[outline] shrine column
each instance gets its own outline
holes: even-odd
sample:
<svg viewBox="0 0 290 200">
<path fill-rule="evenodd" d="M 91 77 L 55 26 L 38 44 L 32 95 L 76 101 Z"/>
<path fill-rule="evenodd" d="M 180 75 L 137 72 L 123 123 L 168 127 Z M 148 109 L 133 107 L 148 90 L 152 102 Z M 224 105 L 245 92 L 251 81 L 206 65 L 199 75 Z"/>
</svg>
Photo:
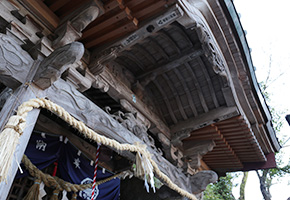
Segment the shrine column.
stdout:
<svg viewBox="0 0 290 200">
<path fill-rule="evenodd" d="M 72 64 L 79 61 L 82 57 L 85 49 L 81 43 L 75 42 L 64 46 L 57 49 L 46 58 L 41 61 L 38 60 L 34 61 L 27 52 L 22 49 L 15 41 L 12 37 L 0 33 L 0 48 L 2 53 L 0 55 L 0 79 L 2 83 L 10 89 L 6 89 L 4 93 L 2 91 L 0 98 L 3 96 L 5 102 L 0 113 L 0 129 L 3 130 L 8 120 L 16 111 L 19 105 L 20 105 L 24 102 L 37 97 L 45 97 L 46 93 L 45 89 L 51 86 L 52 83 L 60 78 L 61 74 Z M 7 180 L 0 183 L 1 199 L 5 200 L 18 169 L 18 164 L 20 163 L 36 121 L 37 121 L 40 109 L 35 109 L 28 113 L 26 124 L 27 124 L 22 135 L 20 137 L 19 142 L 14 153 L 13 159 Z"/>
</svg>

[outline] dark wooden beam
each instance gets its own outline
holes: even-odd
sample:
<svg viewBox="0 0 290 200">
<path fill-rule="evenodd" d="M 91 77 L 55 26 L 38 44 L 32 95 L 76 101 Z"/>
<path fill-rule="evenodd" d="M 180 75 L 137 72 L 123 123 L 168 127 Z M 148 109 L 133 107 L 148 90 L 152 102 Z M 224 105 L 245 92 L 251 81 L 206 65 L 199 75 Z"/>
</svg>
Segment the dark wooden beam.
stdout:
<svg viewBox="0 0 290 200">
<path fill-rule="evenodd" d="M 193 101 L 192 95 L 190 94 L 189 85 L 187 85 L 179 70 L 177 70 L 176 68 L 173 70 L 176 75 L 178 78 L 183 87 L 186 94 L 187 99 L 189 103 L 189 105 L 195 117 L 198 115 L 196 107 Z"/>
<path fill-rule="evenodd" d="M 185 62 L 184 65 L 188 71 L 188 72 L 191 76 L 192 77 L 195 88 L 197 91 L 200 101 L 201 104 L 205 113 L 209 111 L 208 107 L 205 100 L 204 95 L 203 95 L 201 87 L 198 80 L 197 79 L 197 78 L 192 68 L 188 63 L 189 62 Z"/>
<path fill-rule="evenodd" d="M 194 50 L 196 49 L 189 51 L 188 53 L 182 54 L 181 54 L 179 58 L 172 60 L 166 64 L 157 66 L 152 70 L 142 74 L 136 77 L 136 79 L 140 80 L 141 79 L 146 79 L 146 77 L 151 77 L 153 73 L 156 76 L 160 75 L 166 72 L 178 67 L 183 64 L 192 60 L 195 59 L 203 54 L 203 51 L 201 50 Z"/>
<path fill-rule="evenodd" d="M 117 101 L 120 101 L 120 99 L 125 99 L 131 104 L 142 114 L 150 121 L 152 125 L 149 129 L 154 133 L 163 133 L 167 138 L 171 137 L 169 128 L 168 127 L 160 118 L 156 113 L 155 113 L 144 103 L 126 86 L 118 81 L 116 77 L 109 72 L 110 71 L 105 69 L 100 75 L 99 75 L 101 79 L 109 85 L 110 89 L 108 90 L 108 94 Z M 135 97 L 135 100 L 133 100 L 133 97 Z"/>
<path fill-rule="evenodd" d="M 60 19 L 41 1 L 33 0 L 25 0 L 27 1 L 21 0 L 22 3 L 30 10 L 35 14 L 37 18 L 38 18 L 47 25 L 48 22 L 49 24 L 50 27 L 56 29 L 59 24 Z"/>
<path fill-rule="evenodd" d="M 181 51 L 176 43 L 168 33 L 163 29 L 159 31 L 158 34 L 159 36 L 163 38 L 163 39 L 167 41 L 167 43 L 169 43 L 172 49 L 173 48 L 176 52 L 176 54 L 180 55 L 181 53 Z"/>
<path fill-rule="evenodd" d="M 219 105 L 216 95 L 212 82 L 209 75 L 206 67 L 204 63 L 200 57 L 198 58 L 198 62 L 201 66 L 201 68 L 206 79 L 210 92 L 211 95 L 215 106 L 216 108 L 220 106 Z"/>
<path fill-rule="evenodd" d="M 117 22 L 121 20 L 126 18 L 127 16 L 127 15 L 122 9 L 120 12 L 110 18 L 108 18 L 102 22 L 98 24 L 87 29 L 84 30 L 81 40 L 84 40 L 92 36 L 96 33 L 100 31 Z M 106 4 L 104 7 L 106 8 Z"/>
<path fill-rule="evenodd" d="M 221 121 L 239 115 L 239 111 L 238 111 L 237 107 L 219 107 L 219 108 L 212 110 L 207 113 L 202 114 L 197 117 L 191 118 L 186 121 L 180 122 L 172 127 L 171 129 L 171 133 L 174 133 L 182 130 L 191 129 L 192 131 L 209 125 L 218 122 L 216 121 Z"/>
<path fill-rule="evenodd" d="M 97 72 L 98 74 L 99 70 L 95 70 L 95 68 L 98 68 L 100 64 L 104 64 L 110 61 L 112 57 L 109 57 L 105 58 L 112 53 L 112 48 L 113 50 L 115 55 L 117 55 L 123 51 L 126 50 L 130 49 L 131 47 L 137 43 L 139 43 L 150 36 L 178 19 L 182 16 L 183 12 L 179 7 L 180 6 L 174 5 L 176 6 L 171 7 L 167 12 L 160 16 L 159 16 L 148 23 L 124 39 L 113 44 L 110 44 L 102 48 L 101 50 L 97 48 L 93 52 L 91 56 L 92 61 L 89 66 L 92 72 Z M 97 44 L 101 42 L 97 41 L 93 41 L 87 44 L 86 43 L 86 47 L 92 47 Z M 149 26 L 154 28 L 149 30 L 147 29 Z M 102 37 L 108 37 L 106 33 L 106 35 Z M 105 41 L 105 38 L 101 39 Z"/>
<path fill-rule="evenodd" d="M 186 114 L 183 106 L 181 102 L 180 95 L 179 97 L 178 92 L 176 88 L 175 89 L 175 84 L 171 81 L 167 74 L 163 73 L 162 76 L 165 80 L 167 84 L 171 91 L 171 92 L 175 99 L 178 107 L 178 109 L 180 113 L 183 118 L 183 120 L 187 120 L 188 118 Z"/>
<path fill-rule="evenodd" d="M 53 86 L 47 89 L 46 93 L 50 100 L 61 106 L 77 119 L 83 121 L 87 126 L 91 128 L 98 133 L 108 137 L 116 140 L 121 143 L 126 143 L 133 144 L 137 142 L 143 143 L 140 139 L 118 122 L 101 109 L 70 85 L 62 80 L 57 80 L 53 85 Z M 190 192 L 189 178 L 184 175 L 181 170 L 176 167 L 163 157 L 151 147 L 147 147 L 151 154 L 153 160 L 157 162 L 161 171 L 168 175 L 170 179 L 174 182 L 180 187 Z M 130 160 L 133 158 L 129 158 Z"/>
<path fill-rule="evenodd" d="M 171 118 L 171 119 L 175 125 L 177 122 L 177 121 L 176 117 L 174 113 L 174 109 L 172 107 L 168 98 L 167 99 L 167 94 L 165 93 L 163 89 L 160 85 L 159 82 L 154 80 L 153 82 L 152 80 L 153 83 L 156 87 L 160 93 L 166 106 Z"/>
</svg>

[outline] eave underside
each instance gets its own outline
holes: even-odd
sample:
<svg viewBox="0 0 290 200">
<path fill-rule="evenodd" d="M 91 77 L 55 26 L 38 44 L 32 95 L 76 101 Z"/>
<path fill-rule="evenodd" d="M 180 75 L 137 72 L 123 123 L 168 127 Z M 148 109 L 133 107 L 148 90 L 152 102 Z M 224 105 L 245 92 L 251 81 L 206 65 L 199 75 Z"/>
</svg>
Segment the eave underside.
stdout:
<svg viewBox="0 0 290 200">
<path fill-rule="evenodd" d="M 178 138 L 180 131 L 189 130 L 190 135 L 181 136 L 180 141 L 187 143 L 191 141 L 214 140 L 216 146 L 202 158 L 211 169 L 218 171 L 233 171 L 243 169 L 243 163 L 266 161 L 265 154 L 273 151 L 268 130 L 259 107 L 258 100 L 253 93 L 254 88 L 250 85 L 248 80 L 250 77 L 245 69 L 233 35 L 219 7 L 215 7 L 217 20 L 224 31 L 220 35 L 212 25 L 213 34 L 209 34 L 209 30 L 197 26 L 192 18 L 192 28 L 187 28 L 177 19 L 185 18 L 184 10 L 175 5 L 175 1 L 128 1 L 103 0 L 104 13 L 85 28 L 79 40 L 86 47 L 87 53 L 82 60 L 84 69 L 93 77 L 100 76 L 111 87 L 107 93 L 103 93 L 93 87 L 83 93 L 100 106 L 111 106 L 117 111 L 122 108 L 120 104 L 121 100 L 126 99 L 146 118 L 151 122 L 150 132 L 156 135 L 160 132 L 166 136 L 169 140 Z M 39 21 L 44 25 L 45 34 L 52 39 L 58 36 L 53 32 L 68 18 L 89 1 L 44 0 L 37 3 L 20 1 L 34 16 L 34 20 Z M 108 51 L 116 47 L 118 51 L 111 59 L 103 65 L 105 69 L 101 72 L 95 73 L 95 66 L 90 64 L 96 61 L 100 61 L 107 56 L 98 53 Z M 163 15 L 170 11 L 176 12 L 175 19 L 160 27 L 154 26 L 162 13 Z M 231 83 L 232 78 L 240 85 L 245 98 L 244 105 L 239 106 L 240 102 L 234 98 L 235 85 Z M 212 113 L 222 108 L 236 108 L 237 111 L 227 117 L 222 115 L 213 117 Z M 219 53 L 213 44 L 222 50 L 223 74 L 216 70 L 215 62 L 221 60 L 215 58 Z M 191 124 L 201 117 L 207 118 L 204 122 L 198 122 L 194 128 Z M 233 73 L 232 66 L 237 67 L 238 77 Z M 140 38 L 133 41 L 129 40 L 135 34 Z M 186 152 L 185 146 L 179 146 L 180 150 Z M 41 13 L 40 5 L 44 8 L 45 14 Z M 221 46 L 222 42 L 228 42 L 228 46 Z M 217 39 L 217 43 L 209 43 L 215 41 L 214 34 Z M 229 57 L 228 52 L 234 54 Z M 123 41 L 127 41 L 126 46 Z"/>
</svg>

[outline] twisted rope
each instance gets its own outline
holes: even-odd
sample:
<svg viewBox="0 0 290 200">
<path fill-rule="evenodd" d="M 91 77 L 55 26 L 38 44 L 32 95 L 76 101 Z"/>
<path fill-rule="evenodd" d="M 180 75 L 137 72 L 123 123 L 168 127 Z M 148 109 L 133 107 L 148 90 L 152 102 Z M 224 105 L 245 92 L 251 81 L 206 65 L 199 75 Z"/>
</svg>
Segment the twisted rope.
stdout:
<svg viewBox="0 0 290 200">
<path fill-rule="evenodd" d="M 54 177 L 48 174 L 44 173 L 35 166 L 29 159 L 26 155 L 23 155 L 22 162 L 28 171 L 31 176 L 35 177 L 38 182 L 38 183 L 42 182 L 48 187 L 50 187 L 56 190 L 61 191 L 65 190 L 68 192 L 73 192 L 75 193 L 79 191 L 87 189 L 92 187 L 92 183 L 86 184 L 73 184 L 55 176 Z M 95 185 L 97 186 L 107 182 L 123 174 L 125 172 L 121 172 L 121 173 L 116 174 L 105 179 L 96 182 Z"/>
<path fill-rule="evenodd" d="M 26 123 L 24 119 L 25 119 L 27 115 L 32 109 L 41 107 L 46 109 L 54 113 L 65 121 L 70 125 L 75 128 L 86 137 L 94 141 L 121 151 L 129 151 L 135 153 L 140 153 L 144 157 L 150 161 L 153 167 L 155 174 L 168 185 L 168 187 L 177 192 L 181 195 L 193 200 L 197 200 L 197 198 L 192 194 L 182 189 L 175 184 L 162 172 L 161 172 L 156 163 L 151 157 L 150 152 L 148 152 L 144 146 L 140 145 L 122 144 L 114 140 L 101 135 L 89 128 L 82 122 L 77 120 L 68 113 L 65 109 L 50 101 L 43 98 L 36 99 L 32 99 L 24 103 L 18 108 L 17 115 L 20 119 L 17 127 L 20 127 L 21 131 L 22 125 Z M 56 185 L 57 188 L 60 185 Z M 14 128 L 16 130 L 18 129 Z"/>
</svg>

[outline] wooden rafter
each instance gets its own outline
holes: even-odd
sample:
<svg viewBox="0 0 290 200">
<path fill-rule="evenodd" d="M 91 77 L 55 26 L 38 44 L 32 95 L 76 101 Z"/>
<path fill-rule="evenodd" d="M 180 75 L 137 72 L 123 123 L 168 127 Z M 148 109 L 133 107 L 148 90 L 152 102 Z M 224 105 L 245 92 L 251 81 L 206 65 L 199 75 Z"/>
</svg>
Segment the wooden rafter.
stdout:
<svg viewBox="0 0 290 200">
<path fill-rule="evenodd" d="M 209 87 L 210 93 L 212 97 L 214 104 L 216 108 L 220 106 L 219 105 L 215 92 L 212 82 L 209 75 L 207 71 L 207 69 L 203 62 L 201 58 L 200 57 L 196 59 L 198 60 L 198 61 L 201 66 L 201 68 L 206 79 L 208 87 Z"/>
<path fill-rule="evenodd" d="M 162 76 L 166 82 L 168 87 L 169 87 L 172 93 L 172 94 L 175 98 L 178 108 L 179 111 L 184 120 L 187 120 L 188 118 L 184 110 L 184 108 L 181 102 L 180 96 L 178 95 L 178 91 L 176 89 L 174 85 L 176 84 L 172 83 L 170 79 L 166 73 L 163 73 Z"/>
<path fill-rule="evenodd" d="M 181 53 L 181 51 L 176 43 L 173 39 L 166 31 L 162 30 L 161 29 L 158 33 L 158 35 L 168 42 L 172 48 L 176 51 L 176 54 L 180 55 Z"/>
<path fill-rule="evenodd" d="M 187 68 L 188 72 L 191 76 L 193 80 L 194 85 L 197 91 L 200 101 L 201 104 L 205 113 L 207 113 L 209 110 L 205 100 L 204 96 L 202 92 L 201 87 L 198 80 L 197 79 L 197 78 L 191 66 L 190 66 L 187 62 L 183 63 L 186 68 Z"/>
<path fill-rule="evenodd" d="M 188 52 L 184 52 L 184 54 L 180 55 L 180 57 L 179 58 L 171 59 L 170 61 L 163 65 L 154 67 L 153 70 L 147 72 L 139 75 L 139 76 L 135 77 L 138 79 L 146 79 L 146 77 L 150 77 L 153 74 L 157 76 L 162 74 L 168 71 L 172 70 L 189 61 L 193 60 L 203 54 L 203 51 L 201 50 L 197 50 L 193 49 Z M 168 58 L 167 60 L 169 60 Z"/>
<path fill-rule="evenodd" d="M 171 105 L 169 100 L 162 87 L 160 86 L 159 82 L 154 80 L 153 82 L 152 80 L 153 83 L 156 87 L 160 93 L 163 98 L 163 100 L 166 106 L 172 120 L 175 125 L 177 122 L 176 115 L 175 117 L 174 110 Z"/>
<path fill-rule="evenodd" d="M 58 26 L 60 21 L 59 17 L 46 6 L 42 1 L 34 0 L 28 0 L 24 1 L 21 1 L 24 5 L 26 7 L 30 10 L 32 10 L 35 15 L 35 17 L 46 24 L 49 28 L 54 29 L 56 29 Z"/>
<path fill-rule="evenodd" d="M 186 94 L 187 100 L 191 109 L 192 113 L 193 111 L 194 116 L 197 116 L 198 115 L 196 107 L 194 103 L 191 95 L 190 92 L 189 88 L 181 74 L 180 71 L 175 68 L 174 70 L 173 68 L 173 71 L 176 75 L 177 76 L 180 83 L 181 83 Z"/>
<path fill-rule="evenodd" d="M 181 122 L 180 122 L 172 127 L 171 129 L 172 133 L 178 132 L 178 131 L 187 129 L 196 130 L 214 123 L 216 122 L 216 120 L 220 121 L 228 119 L 234 116 L 240 115 L 239 114 L 239 112 L 237 108 L 235 107 L 219 107 L 219 108 L 212 110 L 207 113 L 200 114 L 198 117 L 189 118 L 188 120 Z"/>
</svg>

